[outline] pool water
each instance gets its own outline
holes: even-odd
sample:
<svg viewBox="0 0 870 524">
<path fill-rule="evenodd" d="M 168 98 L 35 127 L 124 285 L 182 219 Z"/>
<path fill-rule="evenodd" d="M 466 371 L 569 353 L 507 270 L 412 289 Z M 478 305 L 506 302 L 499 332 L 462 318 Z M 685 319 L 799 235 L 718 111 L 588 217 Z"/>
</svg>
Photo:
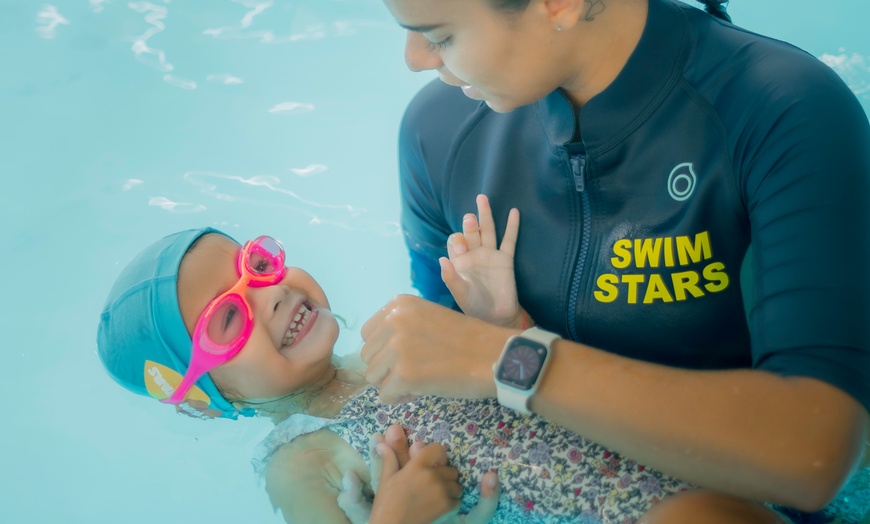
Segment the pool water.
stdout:
<svg viewBox="0 0 870 524">
<path fill-rule="evenodd" d="M 394 294 L 411 291 L 398 220 L 396 132 L 406 102 L 432 75 L 406 72 L 402 57 L 403 34 L 378 0 L 136 0 L 0 0 L 0 235 L 4 281 L 0 391 L 7 413 L 0 436 L 0 470 L 5 476 L 0 505 L 0 523 L 198 523 L 279 522 L 249 464 L 252 446 L 271 428 L 266 420 L 203 422 L 182 417 L 150 400 L 123 392 L 103 371 L 95 352 L 96 322 L 106 294 L 119 270 L 147 243 L 179 229 L 211 225 L 244 239 L 268 232 L 285 242 L 289 263 L 308 269 L 328 292 L 334 310 L 349 320 L 338 346 L 339 353 L 358 349 L 360 325 Z M 729 11 L 739 25 L 795 43 L 827 62 L 844 77 L 870 113 L 870 43 L 865 30 L 870 8 L 863 0 L 828 1 L 735 0 Z"/>
</svg>

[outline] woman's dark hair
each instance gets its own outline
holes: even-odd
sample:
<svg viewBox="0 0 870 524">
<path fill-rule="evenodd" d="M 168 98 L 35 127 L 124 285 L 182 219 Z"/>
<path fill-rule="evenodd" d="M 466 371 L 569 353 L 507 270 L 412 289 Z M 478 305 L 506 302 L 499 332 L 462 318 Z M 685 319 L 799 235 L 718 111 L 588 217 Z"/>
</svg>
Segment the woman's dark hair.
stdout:
<svg viewBox="0 0 870 524">
<path fill-rule="evenodd" d="M 712 15 L 726 21 L 731 22 L 731 18 L 725 10 L 729 0 L 695 0 L 705 5 L 705 10 Z M 497 9 L 513 12 L 520 12 L 526 9 L 530 0 L 489 0 L 492 5 Z"/>
</svg>

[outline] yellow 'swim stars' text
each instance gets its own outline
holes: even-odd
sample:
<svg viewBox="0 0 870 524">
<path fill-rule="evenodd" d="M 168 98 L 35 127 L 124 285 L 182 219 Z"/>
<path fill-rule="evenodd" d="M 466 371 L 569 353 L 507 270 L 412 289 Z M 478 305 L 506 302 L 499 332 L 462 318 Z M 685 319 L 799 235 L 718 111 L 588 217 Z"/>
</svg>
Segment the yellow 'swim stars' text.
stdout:
<svg viewBox="0 0 870 524">
<path fill-rule="evenodd" d="M 607 273 L 599 275 L 596 282 L 598 288 L 593 294 L 597 301 L 605 303 L 613 302 L 621 298 L 630 304 L 651 304 L 658 300 L 663 302 L 684 301 L 690 297 L 699 298 L 706 294 L 720 292 L 727 288 L 730 282 L 724 263 L 710 260 L 713 258 L 709 232 L 705 231 L 692 236 L 687 236 L 629 239 L 620 239 L 614 243 L 611 264 L 615 269 L 659 269 L 653 273 Z M 673 271 L 676 267 L 684 270 Z"/>
</svg>

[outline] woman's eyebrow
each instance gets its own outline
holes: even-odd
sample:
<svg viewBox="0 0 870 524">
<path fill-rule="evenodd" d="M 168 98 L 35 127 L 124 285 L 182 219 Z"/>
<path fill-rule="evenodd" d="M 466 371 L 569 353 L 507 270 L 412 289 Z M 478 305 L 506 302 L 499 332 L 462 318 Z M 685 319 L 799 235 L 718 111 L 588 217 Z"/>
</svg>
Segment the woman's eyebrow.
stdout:
<svg viewBox="0 0 870 524">
<path fill-rule="evenodd" d="M 400 23 L 399 25 L 403 28 L 409 31 L 417 32 L 422 33 L 429 32 L 444 26 L 446 24 L 439 24 L 425 25 L 415 26 L 405 25 Z"/>
</svg>

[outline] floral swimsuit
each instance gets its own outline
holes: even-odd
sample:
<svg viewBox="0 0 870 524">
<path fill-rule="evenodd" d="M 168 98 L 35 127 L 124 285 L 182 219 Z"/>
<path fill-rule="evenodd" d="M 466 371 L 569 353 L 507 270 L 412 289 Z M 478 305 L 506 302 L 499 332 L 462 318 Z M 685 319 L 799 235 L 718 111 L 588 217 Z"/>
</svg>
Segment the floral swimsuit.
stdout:
<svg viewBox="0 0 870 524">
<path fill-rule="evenodd" d="M 458 469 L 464 490 L 460 511 L 467 512 L 477 503 L 479 482 L 487 471 L 497 469 L 502 490 L 496 515 L 491 522 L 507 524 L 531 523 L 630 524 L 663 497 L 692 487 L 641 465 L 535 415 L 525 415 L 499 405 L 495 399 L 475 400 L 422 397 L 406 404 L 391 405 L 379 403 L 376 389 L 371 386 L 352 398 L 334 420 L 297 413 L 277 425 L 255 450 L 252 463 L 256 472 L 263 475 L 271 455 L 282 445 L 302 435 L 327 428 L 340 436 L 369 462 L 368 442 L 372 434 L 383 433 L 390 424 L 403 424 L 410 441 L 439 442 L 447 448 L 451 464 Z M 870 468 L 864 468 L 854 475 L 832 503 L 821 512 L 809 514 L 778 507 L 774 508 L 790 521 L 799 524 L 841 523 L 846 524 L 864 523 L 870 512 Z"/>
<path fill-rule="evenodd" d="M 368 442 L 371 435 L 384 432 L 389 425 L 397 423 L 404 426 L 410 441 L 439 442 L 447 448 L 451 463 L 460 471 L 460 482 L 464 488 L 461 512 L 467 512 L 477 501 L 479 484 L 486 471 L 497 470 L 502 490 L 498 511 L 492 522 L 501 523 L 569 522 L 576 523 L 633 523 L 653 504 L 670 494 L 688 489 L 688 485 L 638 464 L 535 415 L 525 415 L 500 405 L 495 399 L 475 400 L 422 397 L 408 404 L 390 405 L 379 403 L 376 388 L 368 388 L 348 403 L 335 420 L 326 427 L 346 440 L 367 462 L 369 458 Z"/>
</svg>

